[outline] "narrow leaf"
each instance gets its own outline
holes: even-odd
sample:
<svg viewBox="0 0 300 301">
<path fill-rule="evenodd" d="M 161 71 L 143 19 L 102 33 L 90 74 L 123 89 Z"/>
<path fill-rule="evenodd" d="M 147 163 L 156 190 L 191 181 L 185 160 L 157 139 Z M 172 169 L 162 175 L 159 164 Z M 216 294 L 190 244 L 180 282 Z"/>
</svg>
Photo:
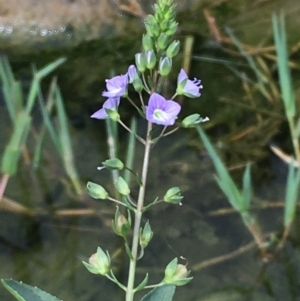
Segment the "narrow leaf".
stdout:
<svg viewBox="0 0 300 301">
<path fill-rule="evenodd" d="M 2 283 L 4 286 L 17 300 L 22 301 L 60 301 L 59 299 L 47 293 L 36 287 L 33 287 L 29 285 L 10 279 L 1 279 Z"/>
</svg>

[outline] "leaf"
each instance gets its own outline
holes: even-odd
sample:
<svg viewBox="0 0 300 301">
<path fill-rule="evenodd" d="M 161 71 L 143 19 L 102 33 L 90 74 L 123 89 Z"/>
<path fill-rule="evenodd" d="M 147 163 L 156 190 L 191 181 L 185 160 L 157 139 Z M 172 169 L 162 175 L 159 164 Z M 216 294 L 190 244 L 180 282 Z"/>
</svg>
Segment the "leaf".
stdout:
<svg viewBox="0 0 300 301">
<path fill-rule="evenodd" d="M 141 299 L 141 301 L 171 301 L 175 292 L 175 285 L 162 285 L 164 286 L 157 287 L 152 290 Z"/>
<path fill-rule="evenodd" d="M 36 287 L 33 287 L 29 285 L 10 279 L 3 279 L 1 280 L 4 286 L 17 300 L 22 301 L 62 301 L 57 298 L 47 293 Z"/>
</svg>

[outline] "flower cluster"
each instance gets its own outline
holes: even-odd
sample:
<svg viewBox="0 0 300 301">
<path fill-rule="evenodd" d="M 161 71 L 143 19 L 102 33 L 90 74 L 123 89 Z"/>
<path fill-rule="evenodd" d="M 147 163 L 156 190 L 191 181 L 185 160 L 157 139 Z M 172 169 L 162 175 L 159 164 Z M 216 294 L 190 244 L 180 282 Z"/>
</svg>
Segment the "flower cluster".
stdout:
<svg viewBox="0 0 300 301">
<path fill-rule="evenodd" d="M 120 117 L 118 113 L 118 108 L 120 104 L 120 97 L 128 98 L 128 84 L 135 84 L 141 81 L 140 75 L 134 65 L 132 65 L 128 68 L 128 72 L 124 75 L 119 75 L 107 80 L 106 81 L 106 87 L 107 91 L 103 91 L 102 95 L 108 97 L 108 98 L 103 104 L 102 108 L 91 115 L 92 118 L 101 119 L 111 118 L 112 119 L 118 121 Z M 159 125 L 168 126 L 173 126 L 181 109 L 180 105 L 172 99 L 171 100 L 167 100 L 161 95 L 155 92 L 151 92 L 148 103 L 147 105 L 142 104 L 142 109 L 148 122 Z M 194 79 L 193 81 L 189 79 L 185 71 L 182 68 L 178 76 L 177 88 L 175 96 L 182 95 L 192 98 L 200 97 L 200 90 L 202 89 L 201 80 Z"/>
</svg>

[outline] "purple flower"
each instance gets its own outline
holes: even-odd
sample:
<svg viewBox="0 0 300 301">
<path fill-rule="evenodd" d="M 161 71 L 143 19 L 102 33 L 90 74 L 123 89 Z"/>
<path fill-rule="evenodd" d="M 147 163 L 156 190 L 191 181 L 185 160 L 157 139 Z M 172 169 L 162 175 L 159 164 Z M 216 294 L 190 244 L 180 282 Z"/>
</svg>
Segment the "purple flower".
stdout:
<svg viewBox="0 0 300 301">
<path fill-rule="evenodd" d="M 122 75 L 116 76 L 110 79 L 106 80 L 106 85 L 107 91 L 104 91 L 102 94 L 103 96 L 108 97 L 118 97 L 123 96 L 127 94 L 128 76 L 128 74 L 124 74 L 126 75 Z"/>
<path fill-rule="evenodd" d="M 117 111 L 117 109 L 120 103 L 120 97 L 111 97 L 113 98 L 109 98 L 103 103 L 103 107 L 90 116 L 91 118 L 102 119 L 106 119 L 108 116 L 106 109 L 113 110 L 111 111 L 115 111 L 114 113 L 118 114 Z"/>
<path fill-rule="evenodd" d="M 171 100 L 167 100 L 162 96 L 156 93 L 153 93 L 150 97 L 148 105 L 146 111 L 146 118 L 149 122 L 161 125 L 169 126 L 174 124 L 177 117 L 181 109 L 181 106 L 177 103 L 176 102 Z"/>
<path fill-rule="evenodd" d="M 186 73 L 182 68 L 178 76 L 178 80 L 176 94 L 179 95 L 184 95 L 188 97 L 193 98 L 200 97 L 201 94 L 200 91 L 203 87 L 201 84 L 201 80 L 199 80 L 195 78 L 193 81 L 188 79 L 188 77 Z"/>
</svg>

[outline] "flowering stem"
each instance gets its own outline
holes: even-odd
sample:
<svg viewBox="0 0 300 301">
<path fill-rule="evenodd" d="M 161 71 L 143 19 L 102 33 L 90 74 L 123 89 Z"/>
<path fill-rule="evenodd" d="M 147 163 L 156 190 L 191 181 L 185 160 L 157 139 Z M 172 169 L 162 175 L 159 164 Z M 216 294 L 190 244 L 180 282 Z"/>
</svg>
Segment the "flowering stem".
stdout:
<svg viewBox="0 0 300 301">
<path fill-rule="evenodd" d="M 141 143 L 145 145 L 146 143 L 146 141 L 142 138 L 139 136 L 129 128 L 120 120 L 118 122 L 129 132 L 135 136 Z"/>
<path fill-rule="evenodd" d="M 151 92 L 147 84 L 144 73 L 142 73 L 142 77 L 145 89 L 147 92 L 148 93 L 150 94 Z"/>
<path fill-rule="evenodd" d="M 171 99 L 174 99 L 178 94 L 176 92 L 172 97 Z"/>
<path fill-rule="evenodd" d="M 126 97 L 133 106 L 138 110 L 139 110 L 139 108 L 129 96 Z"/>
<path fill-rule="evenodd" d="M 109 200 L 116 203 L 120 205 L 128 208 L 128 206 L 124 203 L 115 199 L 111 197 L 108 197 Z"/>
<path fill-rule="evenodd" d="M 135 293 L 134 288 L 136 266 L 138 255 L 138 251 L 140 228 L 141 222 L 144 204 L 147 177 L 149 162 L 151 146 L 151 140 L 150 133 L 152 129 L 152 125 L 150 122 L 148 123 L 146 140 L 144 154 L 144 158 L 141 178 L 143 185 L 140 186 L 137 205 L 137 208 L 135 212 L 135 217 L 133 234 L 132 247 L 131 251 L 132 255 L 132 259 L 130 259 L 129 273 L 127 286 L 126 297 L 126 301 L 133 301 L 134 293 Z"/>
<path fill-rule="evenodd" d="M 179 126 L 175 128 L 168 132 L 163 135 L 163 137 L 165 137 L 177 131 L 180 127 Z"/>
</svg>

